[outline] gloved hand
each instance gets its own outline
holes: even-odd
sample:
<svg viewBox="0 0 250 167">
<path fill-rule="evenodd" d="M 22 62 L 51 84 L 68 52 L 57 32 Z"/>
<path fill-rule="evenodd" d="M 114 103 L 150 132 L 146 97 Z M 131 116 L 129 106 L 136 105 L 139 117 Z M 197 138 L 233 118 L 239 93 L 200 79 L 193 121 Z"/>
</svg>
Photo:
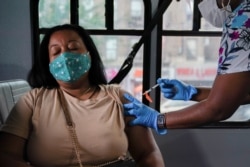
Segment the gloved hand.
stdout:
<svg viewBox="0 0 250 167">
<path fill-rule="evenodd" d="M 167 133 L 167 130 L 165 129 L 159 129 L 157 123 L 157 117 L 160 113 L 149 107 L 145 105 L 133 97 L 128 94 L 124 94 L 124 97 L 132 103 L 125 104 L 123 105 L 124 109 L 124 115 L 127 116 L 133 116 L 136 118 L 129 122 L 129 125 L 133 126 L 136 125 L 140 125 L 152 128 L 152 129 L 156 130 L 156 132 L 162 135 Z"/>
<path fill-rule="evenodd" d="M 191 85 L 188 85 L 185 83 L 175 79 L 169 80 L 171 79 L 166 79 L 158 78 L 157 81 L 161 89 L 161 91 L 164 95 L 165 98 L 176 100 L 184 100 L 186 101 L 191 99 L 193 95 L 197 93 L 197 89 Z"/>
</svg>

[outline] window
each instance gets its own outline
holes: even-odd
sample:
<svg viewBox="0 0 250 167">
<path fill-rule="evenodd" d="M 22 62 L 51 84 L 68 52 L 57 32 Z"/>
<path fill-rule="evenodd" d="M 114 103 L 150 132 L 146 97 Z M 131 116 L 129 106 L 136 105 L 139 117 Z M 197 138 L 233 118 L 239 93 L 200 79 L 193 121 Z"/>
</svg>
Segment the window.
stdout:
<svg viewBox="0 0 250 167">
<path fill-rule="evenodd" d="M 173 1 L 170 5 L 166 11 L 163 16 L 163 29 L 168 30 L 191 30 L 192 28 L 193 20 L 192 22 L 193 14 L 193 0 L 188 0 L 184 1 L 182 0 L 180 1 Z M 178 12 L 178 16 L 177 14 Z"/>
<path fill-rule="evenodd" d="M 51 27 L 60 24 L 69 23 L 70 21 L 70 6 L 68 2 L 70 1 L 66 0 L 55 0 L 51 1 L 45 0 L 40 0 L 39 3 L 39 26 L 42 27 Z"/>
<path fill-rule="evenodd" d="M 108 39 L 106 45 L 106 59 L 109 60 L 115 60 L 116 58 L 117 52 L 116 54 L 117 45 L 117 41 L 114 39 Z"/>
<path fill-rule="evenodd" d="M 134 18 L 138 18 L 142 17 L 142 10 L 143 12 L 142 7 L 142 2 L 139 0 L 132 0 L 131 3 L 131 7 L 130 5 L 131 11 L 131 17 Z"/>
<path fill-rule="evenodd" d="M 79 0 L 79 24 L 87 29 L 105 29 L 105 17 L 104 19 L 105 13 L 105 1 L 91 0 Z"/>
<path fill-rule="evenodd" d="M 122 0 L 114 0 L 114 14 L 115 18 L 114 27 L 116 29 L 143 29 L 144 17 L 144 11 L 143 0 L 132 0 L 128 1 Z"/>
</svg>

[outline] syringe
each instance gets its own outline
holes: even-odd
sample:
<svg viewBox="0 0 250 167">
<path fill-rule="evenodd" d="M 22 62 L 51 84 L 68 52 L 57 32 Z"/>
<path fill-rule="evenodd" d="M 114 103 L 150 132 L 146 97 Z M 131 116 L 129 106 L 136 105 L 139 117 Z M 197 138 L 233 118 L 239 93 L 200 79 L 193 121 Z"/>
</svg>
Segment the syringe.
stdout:
<svg viewBox="0 0 250 167">
<path fill-rule="evenodd" d="M 152 91 L 152 89 L 154 89 L 159 86 L 159 84 L 155 84 L 154 86 L 144 92 L 143 95 L 144 95 Z"/>
</svg>

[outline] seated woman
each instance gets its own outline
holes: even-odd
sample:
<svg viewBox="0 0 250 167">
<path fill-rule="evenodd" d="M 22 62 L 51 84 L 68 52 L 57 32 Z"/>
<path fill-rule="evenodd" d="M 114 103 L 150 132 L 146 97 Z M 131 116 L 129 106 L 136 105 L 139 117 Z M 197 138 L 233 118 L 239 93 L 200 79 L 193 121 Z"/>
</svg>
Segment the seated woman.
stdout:
<svg viewBox="0 0 250 167">
<path fill-rule="evenodd" d="M 11 166 L 20 167 L 29 165 L 42 167 L 55 166 L 105 166 L 109 164 L 116 166 L 123 163 L 127 156 L 131 155 L 137 166 L 146 167 L 164 167 L 164 162 L 162 156 L 151 132 L 148 128 L 140 126 L 131 127 L 125 125 L 129 118 L 124 118 L 123 109 L 123 104 L 127 102 L 123 97 L 124 91 L 117 85 L 108 85 L 105 77 L 103 65 L 96 47 L 88 33 L 80 26 L 67 24 L 54 27 L 48 30 L 41 43 L 39 56 L 35 60 L 28 78 L 29 84 L 34 88 L 21 98 L 12 110 L 4 125 L 1 127 L 0 138 L 0 166 Z"/>
</svg>

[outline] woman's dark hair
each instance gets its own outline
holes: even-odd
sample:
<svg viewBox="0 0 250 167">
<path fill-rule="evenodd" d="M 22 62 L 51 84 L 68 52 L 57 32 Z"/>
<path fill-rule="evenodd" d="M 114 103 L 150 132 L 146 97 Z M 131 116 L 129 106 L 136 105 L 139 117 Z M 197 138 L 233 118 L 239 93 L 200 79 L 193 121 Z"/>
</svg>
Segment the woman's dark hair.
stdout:
<svg viewBox="0 0 250 167">
<path fill-rule="evenodd" d="M 76 32 L 81 38 L 90 54 L 91 58 L 91 67 L 89 71 L 89 80 L 91 85 L 107 84 L 106 75 L 105 76 L 104 66 L 101 59 L 96 47 L 92 39 L 86 30 L 82 27 L 77 25 L 66 24 L 62 25 L 61 25 L 50 28 L 46 33 L 40 45 L 38 57 L 36 58 L 35 59 L 31 70 L 29 73 L 28 77 L 28 81 L 32 88 L 38 88 L 42 87 L 49 88 L 55 88 L 59 86 L 57 82 L 52 75 L 49 70 L 49 54 L 48 47 L 51 36 L 53 33 L 62 30 L 71 30 Z"/>
</svg>

